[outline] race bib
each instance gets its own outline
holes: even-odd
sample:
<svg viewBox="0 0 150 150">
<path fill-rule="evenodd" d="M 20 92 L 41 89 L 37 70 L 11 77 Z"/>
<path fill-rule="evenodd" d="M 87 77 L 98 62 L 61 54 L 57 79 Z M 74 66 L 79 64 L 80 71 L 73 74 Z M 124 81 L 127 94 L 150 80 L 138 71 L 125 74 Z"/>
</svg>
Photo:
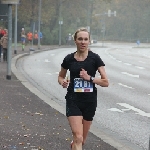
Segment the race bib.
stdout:
<svg viewBox="0 0 150 150">
<path fill-rule="evenodd" d="M 93 92 L 93 83 L 89 81 L 87 81 L 81 78 L 75 78 L 74 81 L 74 92 Z"/>
</svg>

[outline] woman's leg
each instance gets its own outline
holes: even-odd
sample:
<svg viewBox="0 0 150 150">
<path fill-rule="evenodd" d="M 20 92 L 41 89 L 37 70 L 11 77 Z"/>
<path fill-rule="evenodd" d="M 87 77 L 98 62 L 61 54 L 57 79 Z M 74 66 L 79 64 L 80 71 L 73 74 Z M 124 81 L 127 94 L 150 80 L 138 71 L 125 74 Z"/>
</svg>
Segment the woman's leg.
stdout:
<svg viewBox="0 0 150 150">
<path fill-rule="evenodd" d="M 83 119 L 83 146 L 85 142 L 89 131 L 90 129 L 90 127 L 92 123 L 92 121 L 87 121 Z"/>
<path fill-rule="evenodd" d="M 81 116 L 69 116 L 68 119 L 70 125 L 73 135 L 73 141 L 72 150 L 82 150 L 83 136 L 83 125 L 82 120 L 83 122 L 83 117 Z"/>
<path fill-rule="evenodd" d="M 97 105 L 97 101 L 93 102 L 85 103 L 84 106 L 85 106 L 82 112 L 83 116 L 83 145 L 84 145 L 89 131 L 90 129 L 90 127 L 92 123 L 93 117 L 94 117 Z"/>
</svg>

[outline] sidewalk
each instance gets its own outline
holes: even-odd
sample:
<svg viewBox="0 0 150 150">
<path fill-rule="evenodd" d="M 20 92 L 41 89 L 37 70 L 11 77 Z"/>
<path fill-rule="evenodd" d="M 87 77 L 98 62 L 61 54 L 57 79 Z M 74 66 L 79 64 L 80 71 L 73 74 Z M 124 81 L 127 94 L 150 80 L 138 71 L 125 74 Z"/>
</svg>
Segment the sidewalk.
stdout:
<svg viewBox="0 0 150 150">
<path fill-rule="evenodd" d="M 30 150 L 70 150 L 70 143 L 72 139 L 72 136 L 70 128 L 68 124 L 67 118 L 56 110 L 51 107 L 42 100 L 32 93 L 26 88 L 22 84 L 14 75 L 12 72 L 11 76 L 11 80 L 6 80 L 7 70 L 7 62 L 0 62 L 0 150 L 25 150 L 23 149 Z M 116 149 L 102 141 L 102 140 L 91 133 L 90 132 L 83 150 L 116 150 Z M 25 53 L 29 53 L 30 46 L 26 46 L 24 51 L 21 50 L 21 47 L 18 47 L 17 54 Z M 60 46 L 42 46 L 41 49 L 50 48 L 51 50 Z M 16 56 L 12 47 L 12 53 L 13 57 Z"/>
</svg>

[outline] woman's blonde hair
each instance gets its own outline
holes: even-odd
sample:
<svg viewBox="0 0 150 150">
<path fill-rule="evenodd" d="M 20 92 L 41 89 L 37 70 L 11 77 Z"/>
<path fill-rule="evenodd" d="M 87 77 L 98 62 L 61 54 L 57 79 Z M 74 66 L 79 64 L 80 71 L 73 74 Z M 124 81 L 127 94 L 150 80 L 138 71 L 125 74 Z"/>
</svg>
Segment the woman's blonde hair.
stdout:
<svg viewBox="0 0 150 150">
<path fill-rule="evenodd" d="M 73 36 L 74 38 L 74 42 L 76 40 L 77 36 L 78 33 L 82 31 L 87 32 L 89 35 L 89 41 L 90 39 L 90 34 L 88 30 L 86 29 L 88 28 L 83 27 L 78 29 L 77 29 Z"/>
</svg>

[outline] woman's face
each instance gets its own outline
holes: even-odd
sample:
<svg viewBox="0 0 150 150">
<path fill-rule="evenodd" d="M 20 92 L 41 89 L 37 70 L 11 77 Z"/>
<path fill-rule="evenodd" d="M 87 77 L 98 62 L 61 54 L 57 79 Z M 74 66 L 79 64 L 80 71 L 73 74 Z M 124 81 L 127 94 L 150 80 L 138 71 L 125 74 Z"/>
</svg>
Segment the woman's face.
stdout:
<svg viewBox="0 0 150 150">
<path fill-rule="evenodd" d="M 89 33 L 84 31 L 81 31 L 77 33 L 77 37 L 75 41 L 77 47 L 77 51 L 78 50 L 85 52 L 84 51 L 88 50 L 88 46 L 90 42 L 89 35 Z"/>
</svg>

